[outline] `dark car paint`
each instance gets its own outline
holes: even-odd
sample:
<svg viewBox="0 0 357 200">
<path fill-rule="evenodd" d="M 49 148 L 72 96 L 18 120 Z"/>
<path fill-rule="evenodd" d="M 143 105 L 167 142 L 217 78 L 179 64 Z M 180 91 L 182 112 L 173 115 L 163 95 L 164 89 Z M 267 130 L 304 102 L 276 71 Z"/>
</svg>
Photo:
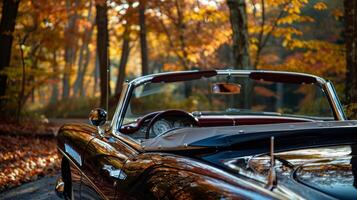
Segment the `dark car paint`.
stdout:
<svg viewBox="0 0 357 200">
<path fill-rule="evenodd" d="M 224 155 L 228 150 L 203 154 L 198 154 L 193 150 L 191 155 L 185 151 L 181 157 L 179 152 L 166 153 L 156 152 L 140 152 L 132 148 L 120 140 L 114 137 L 98 138 L 92 133 L 97 130 L 86 125 L 78 125 L 68 125 L 61 128 L 58 135 L 59 149 L 65 154 L 65 158 L 70 160 L 71 164 L 71 174 L 74 198 L 91 199 L 161 199 L 200 198 L 215 199 L 219 198 L 236 199 L 242 198 L 247 199 L 266 199 L 285 198 L 262 188 L 265 184 L 254 181 L 253 177 L 250 181 L 247 177 L 236 175 L 234 176 L 222 167 L 214 164 L 222 158 L 241 157 L 245 155 L 251 155 L 260 154 L 268 151 L 260 148 L 260 152 L 255 151 L 251 148 L 245 148 L 245 154 L 240 151 L 233 156 Z M 307 186 L 310 188 L 311 196 L 320 197 L 336 198 L 335 193 L 331 196 L 323 196 L 330 193 L 323 191 L 323 188 L 312 185 L 306 180 L 295 179 L 301 184 L 296 184 L 296 188 L 303 188 Z M 69 145 L 81 155 L 81 163 L 77 161 L 70 152 L 66 152 L 65 145 Z M 300 144 L 300 148 L 313 147 L 314 145 L 308 144 L 304 145 Z M 356 143 L 357 139 L 351 138 L 350 143 Z M 110 172 L 116 171 L 120 172 L 111 176 Z M 310 163 L 309 158 L 305 158 L 306 163 Z M 79 127 L 83 127 L 84 131 L 81 132 Z M 315 142 L 316 147 L 322 146 Z M 336 139 L 335 144 L 340 141 Z M 278 152 L 283 150 L 278 148 Z M 302 168 L 309 165 L 303 165 Z"/>
<path fill-rule="evenodd" d="M 61 128 L 58 135 L 58 146 L 61 152 L 66 156 L 65 158 L 71 161 L 71 170 L 74 194 L 81 194 L 76 196 L 80 196 L 85 199 L 94 197 L 100 198 L 115 199 L 117 195 L 116 190 L 117 182 L 120 178 L 120 173 L 115 172 L 115 170 L 121 170 L 123 167 L 127 159 L 137 154 L 137 152 L 124 143 L 121 142 L 117 139 L 112 137 L 108 139 L 97 138 L 95 134 L 97 130 L 93 127 L 88 125 L 77 125 L 66 125 Z M 66 150 L 65 146 L 70 146 L 74 152 Z M 77 158 L 76 153 L 80 156 L 80 159 Z M 111 171 L 115 174 L 110 174 Z M 79 190 L 82 192 L 75 192 Z"/>
<path fill-rule="evenodd" d="M 255 150 L 262 149 L 259 151 L 268 152 L 270 137 L 274 136 L 276 141 L 275 146 L 276 151 L 313 146 L 317 144 L 321 145 L 331 145 L 337 143 L 343 143 L 348 144 L 357 141 L 356 126 L 357 121 L 345 122 L 326 122 L 310 123 L 310 125 L 316 124 L 316 126 L 307 128 L 301 127 L 296 123 L 296 128 L 290 128 L 292 124 L 280 125 L 282 128 L 273 129 L 274 125 L 262 126 L 260 132 L 259 130 L 253 131 L 249 131 L 250 126 L 246 126 L 247 129 L 241 128 L 240 129 L 232 128 L 232 133 L 230 134 L 220 135 L 209 137 L 203 139 L 189 144 L 189 146 L 198 147 L 209 147 L 222 150 L 232 149 L 245 150 Z M 235 134 L 234 131 L 238 132 L 238 130 L 243 130 L 243 134 Z M 255 146 L 250 145 L 254 141 Z M 307 123 L 302 124 L 302 126 L 306 125 Z M 267 130 L 263 130 L 265 126 Z"/>
<path fill-rule="evenodd" d="M 96 192 L 105 197 L 109 199 L 115 199 L 116 195 L 116 187 L 118 186 L 117 182 L 121 177 L 121 171 L 127 159 L 135 155 L 136 153 L 122 143 L 118 142 L 115 138 L 105 139 L 93 138 L 90 142 L 87 148 L 87 155 L 85 155 L 85 161 L 83 165 L 83 171 L 86 172 L 86 176 L 83 177 L 83 183 L 87 189 L 96 185 Z M 85 193 L 88 190 L 81 190 Z"/>
<path fill-rule="evenodd" d="M 220 198 L 237 199 L 238 197 L 248 199 L 273 199 L 275 198 L 273 193 L 255 185 L 246 180 L 235 177 L 223 171 L 193 159 L 171 154 L 154 153 L 150 154 L 143 154 L 133 161 L 130 161 L 126 164 L 124 172 L 130 177 L 138 177 L 126 180 L 122 185 L 134 186 L 127 189 L 129 196 L 141 199 L 179 199 L 183 197 L 188 197 L 196 199 L 201 198 L 215 199 Z M 140 166 L 141 160 L 150 160 L 150 167 L 146 169 L 143 174 L 142 170 L 136 171 L 137 166 Z"/>
<path fill-rule="evenodd" d="M 260 183 L 253 178 L 237 175 L 219 166 L 212 160 L 201 160 L 207 158 L 218 158 L 217 155 L 223 155 L 231 153 L 228 149 L 217 150 L 207 147 L 207 151 L 191 147 L 183 151 L 173 151 L 165 153 L 159 152 L 145 152 L 139 148 L 135 149 L 129 146 L 130 142 L 123 140 L 116 134 L 107 133 L 105 138 L 100 138 L 95 127 L 83 124 L 70 124 L 62 127 L 58 134 L 58 148 L 70 165 L 70 179 L 72 186 L 74 198 L 93 199 L 188 199 L 192 198 L 199 199 L 279 199 L 288 197 L 276 192 L 272 192 L 264 189 L 264 183 Z M 136 80 L 131 84 L 141 84 L 152 79 L 158 82 L 167 81 L 178 74 L 170 73 L 161 75 L 151 76 Z M 182 73 L 181 80 L 187 76 L 191 79 L 214 75 L 214 73 L 203 73 L 189 72 L 191 73 Z M 116 116 L 113 127 L 115 132 L 121 126 L 122 118 Z M 251 155 L 255 153 L 251 149 L 245 152 Z M 125 108 L 125 104 L 119 109 L 120 113 Z M 321 193 L 312 189 L 311 194 Z M 299 188 L 304 188 L 302 184 L 295 184 Z M 322 80 L 316 78 L 318 82 Z"/>
<path fill-rule="evenodd" d="M 71 163 L 71 174 L 73 190 L 75 198 L 90 199 L 121 199 L 126 198 L 143 199 L 156 199 L 159 197 L 165 199 L 170 199 L 178 195 L 176 190 L 180 190 L 180 196 L 194 197 L 198 195 L 208 195 L 205 197 L 212 199 L 217 199 L 213 197 L 225 197 L 229 199 L 236 199 L 239 197 L 258 199 L 276 199 L 275 195 L 269 191 L 257 186 L 253 184 L 247 185 L 239 184 L 239 182 L 248 182 L 229 175 L 223 171 L 215 172 L 216 169 L 205 164 L 182 157 L 171 154 L 160 154 L 140 153 L 114 137 L 103 139 L 96 138 L 88 132 L 81 132 L 72 125 L 61 127 L 58 136 L 59 149 Z M 75 161 L 79 159 L 74 157 L 73 152 L 66 152 L 65 146 L 71 145 L 76 152 L 81 156 L 81 162 Z M 110 176 L 110 171 L 120 170 L 116 177 Z M 165 184 L 157 185 L 158 180 Z M 75 125 L 79 127 L 82 125 Z M 112 168 L 105 167 L 105 165 Z M 187 179 L 189 177 L 194 179 Z"/>
<path fill-rule="evenodd" d="M 60 150 L 61 154 L 65 156 L 64 159 L 67 159 L 69 162 L 71 177 L 66 181 L 71 181 L 72 193 L 74 198 L 80 198 L 82 171 L 83 171 L 82 167 L 84 159 L 82 158 L 85 154 L 89 141 L 94 138 L 94 134 L 97 130 L 92 126 L 84 124 L 68 124 L 62 127 L 61 127 L 57 137 L 58 141 L 58 149 Z M 63 178 L 68 177 L 67 175 L 63 174 L 62 175 Z M 78 155 L 81 155 L 80 160 Z M 65 172 L 62 168 L 62 172 Z"/>
</svg>

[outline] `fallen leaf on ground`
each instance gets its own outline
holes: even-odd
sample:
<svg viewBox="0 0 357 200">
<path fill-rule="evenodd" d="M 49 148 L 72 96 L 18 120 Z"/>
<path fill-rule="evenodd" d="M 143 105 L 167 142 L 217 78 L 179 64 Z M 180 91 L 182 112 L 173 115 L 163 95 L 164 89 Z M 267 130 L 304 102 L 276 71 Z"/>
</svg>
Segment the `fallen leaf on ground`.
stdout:
<svg viewBox="0 0 357 200">
<path fill-rule="evenodd" d="M 38 178 L 46 175 L 57 174 L 60 168 L 60 159 L 56 147 L 56 138 L 50 138 L 31 136 L 14 136 L 2 135 L 0 138 L 0 191 L 2 191 L 19 185 L 23 183 L 36 180 Z"/>
</svg>

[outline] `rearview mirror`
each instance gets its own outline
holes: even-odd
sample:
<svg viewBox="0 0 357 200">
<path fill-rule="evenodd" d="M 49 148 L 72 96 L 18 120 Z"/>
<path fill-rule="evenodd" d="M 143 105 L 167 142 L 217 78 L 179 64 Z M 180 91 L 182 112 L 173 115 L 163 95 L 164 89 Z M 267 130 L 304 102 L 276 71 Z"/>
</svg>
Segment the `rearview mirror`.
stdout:
<svg viewBox="0 0 357 200">
<path fill-rule="evenodd" d="M 211 89 L 213 94 L 240 94 L 241 89 L 241 85 L 233 83 L 215 83 L 213 84 Z"/>
</svg>

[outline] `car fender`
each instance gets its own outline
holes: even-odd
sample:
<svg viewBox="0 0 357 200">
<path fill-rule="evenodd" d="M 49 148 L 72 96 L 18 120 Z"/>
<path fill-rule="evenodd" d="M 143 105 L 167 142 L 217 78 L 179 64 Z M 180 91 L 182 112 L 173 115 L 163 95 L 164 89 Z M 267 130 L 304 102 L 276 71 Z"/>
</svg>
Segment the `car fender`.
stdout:
<svg viewBox="0 0 357 200">
<path fill-rule="evenodd" d="M 197 199 L 218 199 L 222 198 L 231 199 L 280 199 L 281 197 L 259 185 L 237 177 L 221 170 L 194 159 L 184 157 L 172 154 L 158 153 L 143 153 L 134 159 L 130 159 L 126 163 L 123 171 L 128 177 L 120 183 L 119 192 L 122 196 L 133 197 L 140 199 L 180 199 L 184 198 Z"/>
</svg>

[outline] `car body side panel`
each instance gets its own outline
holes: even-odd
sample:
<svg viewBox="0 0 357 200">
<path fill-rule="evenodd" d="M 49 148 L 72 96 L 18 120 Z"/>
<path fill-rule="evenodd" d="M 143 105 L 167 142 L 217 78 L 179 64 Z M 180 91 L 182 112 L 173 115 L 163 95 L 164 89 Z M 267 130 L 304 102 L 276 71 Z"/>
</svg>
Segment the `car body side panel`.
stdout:
<svg viewBox="0 0 357 200">
<path fill-rule="evenodd" d="M 259 186 L 255 186 L 251 183 L 209 166 L 203 163 L 190 159 L 170 154 L 159 154 L 147 153 L 128 160 L 125 165 L 123 172 L 126 174 L 126 178 L 118 182 L 119 187 L 118 190 L 122 198 L 131 199 L 218 199 L 222 198 L 229 199 L 275 199 L 280 197 L 267 190 Z"/>
<path fill-rule="evenodd" d="M 62 126 L 59 131 L 57 136 L 58 144 L 58 148 L 64 153 L 72 160 L 73 160 L 80 169 L 82 165 L 84 157 L 83 156 L 86 151 L 87 146 L 89 142 L 93 137 L 94 139 L 94 134 L 96 131 L 96 129 L 88 125 L 84 124 L 68 124 L 63 126 Z"/>
<path fill-rule="evenodd" d="M 149 175 L 147 173 L 156 165 L 151 158 L 151 154 L 138 154 L 138 155 L 127 160 L 124 166 L 122 173 L 122 179 L 118 181 L 118 195 L 119 199 L 135 199 L 141 197 L 138 199 L 150 199 L 154 196 L 143 190 L 146 188 L 140 185 L 145 182 L 142 181 Z"/>
<path fill-rule="evenodd" d="M 61 172 L 62 180 L 64 180 L 66 185 L 65 190 L 66 193 L 63 195 L 67 198 L 78 199 L 80 199 L 80 195 L 81 179 L 82 173 L 78 166 L 77 165 L 71 158 L 69 158 L 67 154 L 63 153 L 62 152 L 63 156 L 62 159 Z"/>
<path fill-rule="evenodd" d="M 136 151 L 127 146 L 119 140 L 115 138 L 95 138 L 90 141 L 88 146 L 86 154 L 87 154 L 84 164 L 83 169 L 82 190 L 81 191 L 82 199 L 91 199 L 94 195 L 98 198 L 105 199 L 118 199 L 117 188 L 121 186 L 118 182 L 127 176 L 122 173 L 122 169 L 127 159 L 135 155 L 136 155 Z"/>
<path fill-rule="evenodd" d="M 71 163 L 70 162 L 71 179 L 72 192 L 74 199 L 80 199 L 81 182 L 81 178 L 82 174 L 81 172 L 75 164 Z"/>
<path fill-rule="evenodd" d="M 159 167 L 151 170 L 147 177 L 135 190 L 131 192 L 131 197 L 135 197 L 137 199 L 208 199 L 206 200 L 213 199 L 274 199 L 274 198 L 252 191 L 247 190 L 241 187 L 236 187 L 223 181 L 189 171 L 169 168 L 167 167 Z"/>
<path fill-rule="evenodd" d="M 207 179 L 205 177 L 209 177 L 219 182 L 223 182 L 229 185 L 231 189 L 235 194 L 234 196 L 247 198 L 252 199 L 251 198 L 255 199 L 255 194 L 261 197 L 257 199 L 263 199 L 280 198 L 270 191 L 265 189 L 263 186 L 256 182 L 253 183 L 237 177 L 230 174 L 224 171 L 209 165 L 197 160 L 177 155 L 167 154 L 162 153 L 160 154 L 154 154 L 152 157 L 155 163 L 170 168 L 176 169 L 181 172 L 182 171 L 188 171 L 192 173 L 198 174 L 203 180 Z M 223 192 L 226 190 L 224 188 L 219 189 L 220 184 L 215 185 L 211 185 L 211 186 Z M 206 183 L 210 183 L 209 178 Z M 196 183 L 200 183 L 199 181 L 195 181 Z"/>
<path fill-rule="evenodd" d="M 64 156 L 63 159 L 67 159 L 69 161 L 70 171 L 70 176 L 67 173 L 66 175 L 62 174 L 62 177 L 71 177 L 67 180 L 71 182 L 72 194 L 75 199 L 80 199 L 80 191 L 82 175 L 83 164 L 86 150 L 88 144 L 91 139 L 95 137 L 92 135 L 96 129 L 88 125 L 82 124 L 84 125 L 76 124 L 68 124 L 62 127 L 61 127 L 58 133 L 57 137 L 58 143 L 58 147 L 60 151 Z M 65 173 L 67 170 L 61 170 Z"/>
</svg>

